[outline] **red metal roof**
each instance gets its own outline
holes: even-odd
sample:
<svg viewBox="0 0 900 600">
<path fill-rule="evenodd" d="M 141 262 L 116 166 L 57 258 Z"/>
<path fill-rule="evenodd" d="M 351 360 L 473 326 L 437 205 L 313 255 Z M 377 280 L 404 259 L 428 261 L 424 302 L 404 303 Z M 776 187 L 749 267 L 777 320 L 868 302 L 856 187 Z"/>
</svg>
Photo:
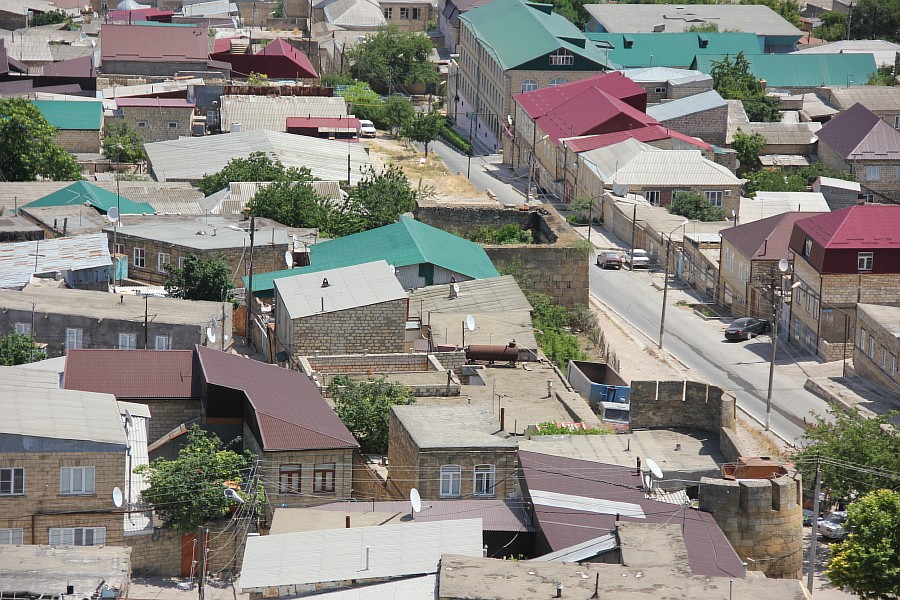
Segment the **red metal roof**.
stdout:
<svg viewBox="0 0 900 600">
<path fill-rule="evenodd" d="M 809 212 L 788 212 L 734 227 L 724 229 L 720 232 L 723 240 L 729 241 L 744 257 L 751 259 L 770 260 L 793 259 L 793 253 L 789 247 L 794 224 L 798 220 L 829 213 Z"/>
<path fill-rule="evenodd" d="M 125 60 L 147 62 L 206 62 L 208 58 L 208 36 L 206 27 L 157 26 L 153 27 L 136 25 L 102 24 L 101 29 L 101 52 L 103 61 Z"/>
<path fill-rule="evenodd" d="M 493 499 L 491 500 L 423 500 L 423 510 L 415 515 L 415 520 L 419 522 L 477 518 L 483 519 L 483 530 L 488 531 L 519 532 L 533 532 L 534 528 L 521 500 L 511 500 Z M 383 501 L 373 502 L 351 501 L 349 502 L 336 502 L 314 507 L 315 509 L 350 513 L 393 513 L 404 515 L 411 513 L 409 501 Z"/>
<path fill-rule="evenodd" d="M 212 58 L 216 60 L 229 63 L 235 74 L 247 76 L 252 72 L 264 74 L 272 78 L 314 78 L 318 76 L 309 58 L 285 40 L 279 38 L 272 41 L 254 55 L 230 53 L 231 45 L 229 40 L 227 46 L 217 40 Z"/>
<path fill-rule="evenodd" d="M 524 494 L 530 498 L 532 491 L 542 491 L 639 505 L 644 513 L 644 519 L 619 516 L 619 521 L 663 524 L 673 522 L 682 524 L 685 544 L 692 573 L 701 576 L 744 578 L 744 570 L 741 561 L 710 513 L 646 498 L 641 488 L 641 478 L 636 469 L 588 461 L 520 451 L 519 456 Z M 551 551 L 557 551 L 615 531 L 617 515 L 583 511 L 567 507 L 535 504 L 533 510 L 536 528 L 545 539 Z"/>
<path fill-rule="evenodd" d="M 195 103 L 179 98 L 154 98 L 132 97 L 120 97 L 115 99 L 117 107 L 149 107 L 172 108 L 191 108 L 195 107 Z"/>
<path fill-rule="evenodd" d="M 864 204 L 850 207 L 796 221 L 795 229 L 800 231 L 826 249 L 851 249 L 856 250 L 895 249 L 900 248 L 900 205 L 886 204 Z"/>
<path fill-rule="evenodd" d="M 614 97 L 623 101 L 641 111 L 646 110 L 646 91 L 640 86 L 619 72 L 611 72 L 551 87 L 517 94 L 513 98 L 533 119 L 558 108 L 589 90 L 601 90 Z"/>
<path fill-rule="evenodd" d="M 42 67 L 42 76 L 74 77 L 80 77 L 87 78 L 96 77 L 97 74 L 93 64 L 93 56 L 83 56 L 78 58 L 47 64 Z"/>
<path fill-rule="evenodd" d="M 871 111 L 858 102 L 825 124 L 816 134 L 819 140 L 834 149 L 846 160 L 870 159 L 883 160 L 900 160 L 900 133 Z"/>
<path fill-rule="evenodd" d="M 108 22 L 115 23 L 128 23 L 138 21 L 170 21 L 172 16 L 174 16 L 174 12 L 169 10 L 162 10 L 152 7 L 148 8 L 131 10 L 120 10 L 108 11 L 107 16 Z"/>
<path fill-rule="evenodd" d="M 263 451 L 277 451 L 315 449 L 356 448 L 358 443 L 308 378 L 301 373 L 212 349 L 198 346 L 196 350 L 202 375 L 206 383 L 242 391 L 255 411 L 255 418 Z M 245 421 L 251 421 L 245 414 Z"/>
<path fill-rule="evenodd" d="M 199 397 L 199 387 L 195 383 L 192 373 L 193 350 L 122 350 L 100 349 L 79 349 L 67 351 L 63 385 L 64 389 L 114 394 L 118 399 L 137 398 L 186 398 Z"/>
<path fill-rule="evenodd" d="M 671 138 L 680 140 L 707 151 L 712 150 L 713 146 L 703 141 L 670 129 L 657 123 L 635 129 L 566 139 L 565 143 L 572 151 L 579 153 L 609 146 L 632 138 L 645 143 Z"/>
</svg>

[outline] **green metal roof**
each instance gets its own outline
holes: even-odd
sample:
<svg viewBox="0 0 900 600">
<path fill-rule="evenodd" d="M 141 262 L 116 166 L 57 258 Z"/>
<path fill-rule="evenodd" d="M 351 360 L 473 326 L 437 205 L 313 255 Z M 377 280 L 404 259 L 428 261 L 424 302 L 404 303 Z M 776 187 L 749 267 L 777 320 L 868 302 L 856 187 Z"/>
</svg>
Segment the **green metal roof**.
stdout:
<svg viewBox="0 0 900 600">
<path fill-rule="evenodd" d="M 586 37 L 593 42 L 600 51 L 608 54 L 610 61 L 620 64 L 625 68 L 633 68 L 653 66 L 670 67 L 689 67 L 696 56 L 709 54 L 720 55 L 726 54 L 735 55 L 741 51 L 746 55 L 761 54 L 762 50 L 758 36 L 754 33 L 734 32 L 721 32 L 705 33 L 688 32 L 680 33 L 585 33 Z"/>
<path fill-rule="evenodd" d="M 100 130 L 102 119 L 102 103 L 98 101 L 74 101 L 52 100 L 33 100 L 32 104 L 38 108 L 50 124 L 60 129 L 67 130 Z"/>
<path fill-rule="evenodd" d="M 849 84 L 864 85 L 871 74 L 877 70 L 873 54 L 758 54 L 746 56 L 755 77 L 765 80 L 768 88 L 793 87 L 845 86 Z M 725 55 L 696 56 L 691 68 L 710 74 L 713 61 L 721 61 Z"/>
<path fill-rule="evenodd" d="M 273 294 L 275 280 L 284 277 L 315 272 L 380 260 L 384 260 L 397 267 L 428 263 L 477 279 L 491 278 L 500 276 L 483 248 L 478 244 L 407 217 L 401 217 L 399 222 L 356 234 L 310 246 L 310 266 L 254 275 L 253 293 L 259 295 L 269 295 Z M 244 284 L 248 283 L 248 278 L 244 276 Z"/>
<path fill-rule="evenodd" d="M 121 215 L 138 214 L 156 214 L 155 210 L 149 203 L 139 203 L 84 181 L 77 181 L 68 186 L 23 206 L 22 208 L 30 208 L 88 204 L 105 213 L 112 207 L 119 207 Z"/>
<path fill-rule="evenodd" d="M 514 69 L 563 47 L 578 57 L 594 65 L 598 69 L 606 65 L 605 58 L 572 23 L 552 10 L 552 5 L 518 0 L 494 0 L 489 3 L 460 15 L 459 20 L 464 21 L 495 57 L 504 70 Z M 558 66 L 551 66 L 548 61 L 544 70 L 573 70 Z"/>
</svg>

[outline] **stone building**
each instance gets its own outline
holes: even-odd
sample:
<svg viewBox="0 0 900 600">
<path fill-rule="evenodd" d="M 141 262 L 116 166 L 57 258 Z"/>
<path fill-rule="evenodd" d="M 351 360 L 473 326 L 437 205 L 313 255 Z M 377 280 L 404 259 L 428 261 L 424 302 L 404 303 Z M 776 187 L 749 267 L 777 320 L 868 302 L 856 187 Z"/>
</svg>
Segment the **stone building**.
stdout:
<svg viewBox="0 0 900 600">
<path fill-rule="evenodd" d="M 32 101 L 51 125 L 58 128 L 52 140 L 70 153 L 99 153 L 101 148 L 100 134 L 103 124 L 103 108 L 101 102 L 84 99 L 73 101 L 51 100 L 36 100 Z"/>
<path fill-rule="evenodd" d="M 208 26 L 185 26 L 181 24 L 152 23 L 140 21 L 129 24 L 101 24 L 101 37 L 103 41 L 100 51 L 104 74 L 163 76 L 171 77 L 180 72 L 215 72 L 229 78 L 231 65 L 210 60 Z"/>
<path fill-rule="evenodd" d="M 686 135 L 699 138 L 711 144 L 720 145 L 725 145 L 726 141 L 728 118 L 728 104 L 715 90 L 711 90 L 647 108 L 647 114 L 664 126 L 675 130 Z"/>
<path fill-rule="evenodd" d="M 857 304 L 857 320 L 853 353 L 853 369 L 854 373 L 895 394 L 900 396 L 900 377 L 897 360 L 900 355 L 900 333 L 897 328 L 900 321 L 900 308 L 870 304 Z"/>
<path fill-rule="evenodd" d="M 516 489 L 516 443 L 503 429 L 502 416 L 500 422 L 487 408 L 470 405 L 396 405 L 391 408 L 389 427 L 388 459 L 389 465 L 388 484 L 400 494 L 407 495 L 412 488 L 416 488 L 423 499 L 464 499 L 505 498 Z"/>
<path fill-rule="evenodd" d="M 425 31 L 429 20 L 434 19 L 434 9 L 431 0 L 380 0 L 379 4 L 382 10 L 387 26 L 394 26 L 400 31 Z"/>
<path fill-rule="evenodd" d="M 822 194 L 831 210 L 836 210 L 853 206 L 860 203 L 861 199 L 861 188 L 860 184 L 854 181 L 849 181 L 828 177 L 820 176 L 813 182 L 812 187 L 813 192 L 817 192 Z"/>
<path fill-rule="evenodd" d="M 195 108 L 195 103 L 184 99 L 172 98 L 116 98 L 116 114 L 135 130 L 139 132 L 145 143 L 172 140 L 191 135 L 191 123 Z"/>
<path fill-rule="evenodd" d="M 276 336 L 281 348 L 293 363 L 298 357 L 320 353 L 326 355 L 342 354 L 403 352 L 406 348 L 405 335 L 409 301 L 405 290 L 386 261 L 379 261 L 282 278 L 275 281 L 275 302 Z"/>
<path fill-rule="evenodd" d="M 713 90 L 713 81 L 710 75 L 687 69 L 655 66 L 639 68 L 623 69 L 622 74 L 644 88 L 647 94 L 647 105 L 659 104 L 666 100 L 674 100 Z"/>
</svg>

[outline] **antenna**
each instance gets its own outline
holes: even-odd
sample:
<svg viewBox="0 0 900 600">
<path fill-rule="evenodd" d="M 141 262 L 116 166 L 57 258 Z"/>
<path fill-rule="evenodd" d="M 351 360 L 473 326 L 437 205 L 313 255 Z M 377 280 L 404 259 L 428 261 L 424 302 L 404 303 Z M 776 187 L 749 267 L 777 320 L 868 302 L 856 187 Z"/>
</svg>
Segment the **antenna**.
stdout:
<svg viewBox="0 0 900 600">
<path fill-rule="evenodd" d="M 110 207 L 107 212 L 106 216 L 107 220 L 113 223 L 117 222 L 120 217 L 120 213 L 117 207 Z"/>
<path fill-rule="evenodd" d="M 243 505 L 245 502 L 237 493 L 234 489 L 230 488 L 225 488 L 223 493 L 225 498 L 235 501 Z"/>
<path fill-rule="evenodd" d="M 132 415 L 128 409 L 125 409 L 125 418 L 127 427 L 130 429 L 134 427 L 134 420 Z"/>
<path fill-rule="evenodd" d="M 466 320 L 466 326 L 469 331 L 474 331 L 476 328 L 475 320 L 473 316 L 474 315 L 467 315 Z"/>
<path fill-rule="evenodd" d="M 293 268 L 294 262 L 294 260 L 293 255 L 291 251 L 286 251 L 284 255 L 284 257 L 285 263 L 288 269 L 289 269 Z"/>
<path fill-rule="evenodd" d="M 413 518 L 417 512 L 421 512 L 422 506 L 420 495 L 416 488 L 412 488 L 409 494 L 410 502 L 412 506 Z"/>
<path fill-rule="evenodd" d="M 123 494 L 122 490 L 118 487 L 114 487 L 112 494 L 112 499 L 115 506 L 119 508 L 123 506 Z"/>
<path fill-rule="evenodd" d="M 656 462 L 651 459 L 647 458 L 646 463 L 652 475 L 658 479 L 662 479 L 664 476 L 663 472 L 660 468 Z"/>
<path fill-rule="evenodd" d="M 207 327 L 206 331 L 206 335 L 207 339 L 210 343 L 215 343 L 216 341 L 216 335 L 215 330 L 211 327 Z"/>
</svg>

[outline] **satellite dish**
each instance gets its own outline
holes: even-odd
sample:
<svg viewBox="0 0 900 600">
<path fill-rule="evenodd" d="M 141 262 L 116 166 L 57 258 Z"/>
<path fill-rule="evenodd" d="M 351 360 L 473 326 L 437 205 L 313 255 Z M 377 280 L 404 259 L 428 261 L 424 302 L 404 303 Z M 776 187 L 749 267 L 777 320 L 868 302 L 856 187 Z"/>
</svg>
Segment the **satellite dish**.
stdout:
<svg viewBox="0 0 900 600">
<path fill-rule="evenodd" d="M 215 343 L 216 341 L 216 336 L 215 331 L 212 327 L 208 327 L 206 330 L 206 336 L 209 342 L 211 343 Z"/>
<path fill-rule="evenodd" d="M 87 37 L 85 32 L 83 31 L 81 31 L 79 35 L 79 39 L 83 42 L 86 38 Z"/>
<path fill-rule="evenodd" d="M 460 290 L 458 283 L 454 283 L 452 287 L 453 287 L 454 294 L 458 294 Z"/>
<path fill-rule="evenodd" d="M 91 45 L 92 47 L 96 47 L 96 40 L 94 39 L 91 40 Z"/>
<path fill-rule="evenodd" d="M 289 269 L 293 268 L 294 261 L 292 252 L 290 251 L 286 251 L 284 255 L 285 264 Z"/>
<path fill-rule="evenodd" d="M 123 506 L 123 492 L 119 487 L 115 487 L 112 492 L 112 497 L 114 505 L 118 508 Z"/>
<path fill-rule="evenodd" d="M 224 494 L 225 498 L 235 501 L 243 505 L 245 501 L 238 495 L 234 489 L 230 488 L 224 488 Z"/>
<path fill-rule="evenodd" d="M 779 260 L 778 267 L 781 272 L 784 273 L 788 272 L 790 265 L 789 261 L 785 258 L 783 258 Z"/>
<path fill-rule="evenodd" d="M 396 273 L 396 269 L 394 265 L 392 264 L 390 264 L 389 267 L 391 271 L 392 274 L 394 274 Z"/>
<path fill-rule="evenodd" d="M 111 222 L 115 222 L 119 220 L 120 214 L 118 208 L 114 207 L 110 207 L 107 212 L 106 216 L 107 220 Z"/>
<path fill-rule="evenodd" d="M 409 495 L 413 513 L 421 512 L 422 506 L 420 495 L 416 488 L 411 488 Z"/>
<path fill-rule="evenodd" d="M 471 315 L 467 315 L 466 320 L 466 325 L 468 330 L 470 331 L 474 331 L 476 327 L 475 320 L 473 316 Z"/>
<path fill-rule="evenodd" d="M 662 471 L 656 462 L 649 458 L 646 459 L 646 463 L 651 473 L 658 479 L 662 479 L 664 475 Z"/>
<path fill-rule="evenodd" d="M 128 428 L 133 428 L 134 426 L 134 420 L 132 415 L 128 409 L 125 409 L 125 417 L 126 423 Z"/>
</svg>

